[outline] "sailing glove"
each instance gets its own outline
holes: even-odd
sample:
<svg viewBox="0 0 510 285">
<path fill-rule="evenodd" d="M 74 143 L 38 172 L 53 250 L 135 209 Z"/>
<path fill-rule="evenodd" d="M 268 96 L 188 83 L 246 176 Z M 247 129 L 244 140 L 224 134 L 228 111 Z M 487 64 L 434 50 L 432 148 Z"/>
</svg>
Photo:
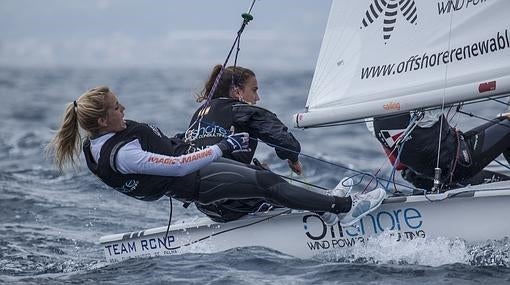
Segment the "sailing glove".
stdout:
<svg viewBox="0 0 510 285">
<path fill-rule="evenodd" d="M 223 154 L 226 154 L 240 152 L 246 152 L 250 151 L 249 146 L 249 134 L 246 132 L 243 132 L 239 133 L 234 133 L 225 138 L 217 144 L 219 148 L 220 148 Z"/>
</svg>

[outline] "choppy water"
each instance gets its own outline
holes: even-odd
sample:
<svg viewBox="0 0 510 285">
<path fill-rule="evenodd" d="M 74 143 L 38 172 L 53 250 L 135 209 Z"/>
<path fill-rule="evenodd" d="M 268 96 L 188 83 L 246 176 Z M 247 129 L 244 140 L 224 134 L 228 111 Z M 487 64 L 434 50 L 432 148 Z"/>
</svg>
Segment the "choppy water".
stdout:
<svg viewBox="0 0 510 285">
<path fill-rule="evenodd" d="M 107 265 L 97 239 L 104 235 L 167 225 L 169 203 L 165 200 L 151 203 L 137 201 L 107 189 L 88 173 L 82 160 L 80 169 L 59 174 L 44 155 L 44 149 L 59 121 L 65 104 L 77 98 L 85 90 L 96 85 L 110 85 L 126 107 L 126 118 L 154 123 L 169 134 L 184 130 L 195 107 L 192 94 L 198 92 L 208 71 L 156 70 L 125 70 L 15 69 L 1 68 L 0 73 L 0 120 L 0 235 L 0 283 L 41 284 L 75 283 L 80 284 L 162 284 L 322 284 L 335 283 L 360 284 L 510 284 L 510 243 L 508 239 L 477 244 L 469 244 L 461 240 L 417 240 L 406 243 L 395 243 L 383 236 L 345 254 L 306 260 L 291 257 L 263 248 L 245 248 L 216 253 L 196 253 L 177 256 L 133 260 Z M 386 162 L 375 139 L 371 139 L 363 126 L 353 125 L 340 128 L 329 128 L 294 132 L 301 141 L 306 154 L 359 169 L 374 171 Z M 279 73 L 268 71 L 258 71 L 261 105 L 269 107 L 290 126 L 290 115 L 303 108 L 312 72 Z M 304 157 L 306 181 L 330 188 L 346 170 Z M 289 174 L 285 163 L 278 161 L 267 147 L 261 147 L 257 156 L 272 165 L 278 173 Z M 196 210 L 174 207 L 174 221 L 192 220 L 201 215 Z M 488 116 L 501 111 L 505 107 L 490 105 L 481 111 Z M 467 125 L 481 123 L 469 121 Z"/>
</svg>

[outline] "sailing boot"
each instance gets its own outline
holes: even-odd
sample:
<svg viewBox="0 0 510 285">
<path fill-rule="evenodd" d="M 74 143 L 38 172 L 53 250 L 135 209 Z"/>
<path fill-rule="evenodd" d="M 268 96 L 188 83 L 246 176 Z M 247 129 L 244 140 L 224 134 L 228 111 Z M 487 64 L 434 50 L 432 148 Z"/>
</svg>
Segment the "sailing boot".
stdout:
<svg viewBox="0 0 510 285">
<path fill-rule="evenodd" d="M 351 191 L 354 184 L 354 182 L 352 178 L 348 177 L 344 177 L 338 184 L 335 188 L 332 189 L 327 191 L 327 194 L 332 196 L 345 197 L 349 195 Z"/>
<path fill-rule="evenodd" d="M 325 224 L 329 226 L 331 226 L 336 225 L 339 221 L 339 219 L 338 215 L 330 212 L 319 212 L 321 213 L 317 213 Z"/>
<path fill-rule="evenodd" d="M 344 177 L 334 188 L 327 191 L 327 195 L 342 197 L 346 197 L 350 192 L 354 183 L 353 184 L 353 180 L 349 177 Z M 320 212 L 322 213 L 318 213 L 321 218 L 325 224 L 329 226 L 337 224 L 341 216 L 338 215 L 333 213 L 327 212 Z"/>
<path fill-rule="evenodd" d="M 379 207 L 385 198 L 386 196 L 386 191 L 381 188 L 378 188 L 370 192 L 364 194 L 360 193 L 357 193 L 351 196 L 352 202 L 352 206 L 350 210 L 341 218 L 340 223 L 342 227 L 347 227 L 352 225 L 359 221 L 362 218 Z"/>
</svg>

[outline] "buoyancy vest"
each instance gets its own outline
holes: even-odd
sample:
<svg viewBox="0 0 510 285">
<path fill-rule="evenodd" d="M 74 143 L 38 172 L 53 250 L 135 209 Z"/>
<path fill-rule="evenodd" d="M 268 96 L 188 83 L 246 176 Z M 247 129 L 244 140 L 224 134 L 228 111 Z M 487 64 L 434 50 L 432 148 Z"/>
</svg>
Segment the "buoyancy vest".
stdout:
<svg viewBox="0 0 510 285">
<path fill-rule="evenodd" d="M 190 153 L 200 150 L 217 143 L 226 137 L 231 133 L 232 126 L 236 133 L 242 132 L 246 132 L 250 133 L 250 130 L 246 129 L 241 126 L 234 124 L 232 106 L 238 104 L 247 104 L 231 98 L 218 98 L 210 101 L 209 106 L 199 108 L 192 117 L 189 127 L 185 134 L 185 139 L 191 146 L 187 152 Z M 258 143 L 257 139 L 251 133 L 249 144 L 250 152 L 240 152 L 222 155 L 223 157 L 250 164 L 255 152 Z"/>
<path fill-rule="evenodd" d="M 197 174 L 193 173 L 182 177 L 161 176 L 138 174 L 123 174 L 118 171 L 116 165 L 116 159 L 119 149 L 126 144 L 136 139 L 138 139 L 143 150 L 150 152 L 172 156 L 178 156 L 185 153 L 189 146 L 181 140 L 176 138 L 169 138 L 162 133 L 157 127 L 151 125 L 126 120 L 127 128 L 117 133 L 105 142 L 101 149 L 99 161 L 96 163 L 92 155 L 90 145 L 90 140 L 86 139 L 83 144 L 83 150 L 87 165 L 90 170 L 94 174 L 107 185 L 122 193 L 137 199 L 147 201 L 157 200 L 166 194 L 182 201 L 192 201 L 196 199 L 196 194 L 194 182 Z"/>
<path fill-rule="evenodd" d="M 373 124 L 376 137 L 383 146 L 390 149 L 396 157 L 398 151 L 402 148 L 400 158 L 400 162 L 420 174 L 430 178 L 434 178 L 434 170 L 436 167 L 438 155 L 438 151 L 440 152 L 439 159 L 440 163 L 439 166 L 442 170 L 442 174 L 441 178 L 444 182 L 449 175 L 453 164 L 457 156 L 458 135 L 455 130 L 449 125 L 444 116 L 442 116 L 443 124 L 440 119 L 430 127 L 426 128 L 419 127 L 415 127 L 406 141 L 401 144 L 394 144 L 403 133 L 410 123 L 410 113 L 404 113 L 404 114 L 385 117 L 375 118 Z M 439 149 L 438 141 L 441 134 L 441 145 Z"/>
</svg>

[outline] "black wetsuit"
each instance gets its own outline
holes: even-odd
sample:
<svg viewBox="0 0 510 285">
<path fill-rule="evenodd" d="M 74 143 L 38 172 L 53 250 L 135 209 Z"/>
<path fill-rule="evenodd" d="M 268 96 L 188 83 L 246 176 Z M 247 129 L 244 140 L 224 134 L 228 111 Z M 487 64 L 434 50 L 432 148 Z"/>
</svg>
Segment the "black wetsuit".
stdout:
<svg viewBox="0 0 510 285">
<path fill-rule="evenodd" d="M 289 184 L 271 171 L 250 168 L 243 164 L 229 159 L 222 158 L 207 165 L 199 170 L 181 177 L 169 176 L 160 176 L 134 173 L 126 174 L 119 172 L 117 165 L 117 155 L 127 143 L 138 140 L 143 150 L 152 153 L 157 153 L 177 156 L 190 146 L 181 140 L 164 136 L 159 130 L 148 125 L 127 120 L 127 128 L 121 132 L 117 132 L 102 145 L 99 159 L 96 163 L 90 149 L 90 143 L 87 139 L 83 146 L 88 168 L 106 184 L 118 191 L 140 200 L 155 200 L 165 195 L 170 196 L 184 202 L 192 202 L 196 201 L 202 204 L 212 203 L 224 199 L 242 199 L 257 198 L 264 199 L 276 204 L 291 208 L 314 211 L 329 211 L 335 213 L 347 212 L 350 208 L 352 202 L 350 197 L 344 198 L 323 195 Z"/>
<path fill-rule="evenodd" d="M 297 161 L 300 150 L 300 144 L 288 130 L 286 126 L 279 120 L 275 114 L 265 109 L 251 105 L 229 98 L 218 98 L 212 100 L 206 108 L 201 107 L 195 113 L 190 123 L 189 130 L 185 133 L 186 140 L 192 144 L 190 152 L 198 150 L 218 142 L 230 132 L 232 126 L 236 132 L 248 132 L 250 136 L 250 152 L 242 152 L 224 156 L 246 164 L 251 164 L 259 140 L 275 147 L 275 151 L 279 159 Z M 197 208 L 214 220 L 224 222 L 234 220 L 257 210 L 267 201 L 259 199 L 249 199 L 247 200 L 226 200 L 206 205 L 196 204 Z M 249 166 L 255 169 L 262 169 L 256 166 Z"/>
<path fill-rule="evenodd" d="M 410 123 L 410 113 L 377 118 L 373 122 L 375 134 L 380 143 L 396 157 L 400 150 L 400 162 L 410 169 L 403 171 L 403 176 L 417 187 L 421 188 L 430 189 L 433 184 L 434 172 L 437 162 L 439 148 L 438 138 L 441 134 L 440 161 L 439 166 L 442 170 L 441 181 L 445 189 L 477 183 L 482 183 L 485 177 L 492 176 L 492 180 L 507 180 L 507 176 L 489 172 L 479 175 L 483 168 L 510 147 L 510 120 L 503 118 L 498 118 L 464 133 L 450 126 L 443 116 L 430 127 L 415 127 L 407 140 L 398 146 L 394 144 L 395 138 L 400 136 L 400 132 L 404 131 Z"/>
</svg>

